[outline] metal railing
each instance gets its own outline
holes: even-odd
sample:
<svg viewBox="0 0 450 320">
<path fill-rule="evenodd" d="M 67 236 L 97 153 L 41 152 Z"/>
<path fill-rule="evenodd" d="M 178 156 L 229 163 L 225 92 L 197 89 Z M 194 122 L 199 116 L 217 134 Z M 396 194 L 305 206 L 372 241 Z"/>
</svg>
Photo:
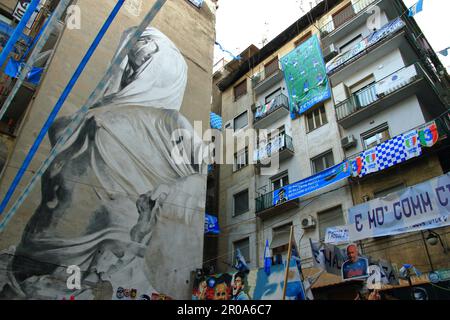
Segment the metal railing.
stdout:
<svg viewBox="0 0 450 320">
<path fill-rule="evenodd" d="M 281 72 L 281 68 L 278 60 L 278 66 L 275 68 L 268 68 L 268 71 L 266 68 L 262 71 L 258 73 L 253 76 L 252 81 L 253 87 L 255 87 L 261 83 L 265 80 L 271 77 L 276 74 L 276 73 Z M 266 72 L 269 71 L 268 73 Z"/>
<path fill-rule="evenodd" d="M 325 37 L 337 29 L 344 24 L 351 20 L 362 11 L 370 6 L 374 2 L 378 0 L 361 0 L 353 4 L 352 4 L 343 10 L 333 17 L 332 21 L 331 21 L 326 24 L 320 29 L 321 37 Z"/>
<path fill-rule="evenodd" d="M 273 192 L 270 192 L 255 199 L 255 209 L 256 213 L 259 213 L 263 211 L 271 208 L 274 207 L 273 202 Z"/>
<path fill-rule="evenodd" d="M 266 108 L 269 107 L 271 108 L 265 112 L 258 112 L 258 109 L 254 114 L 254 123 L 256 123 L 261 120 L 265 118 L 271 114 L 275 111 L 281 108 L 284 108 L 289 111 L 289 100 L 287 96 L 283 94 L 280 94 L 273 99 L 273 103 L 270 103 L 270 102 L 266 104 Z"/>
<path fill-rule="evenodd" d="M 405 87 L 420 77 L 424 75 L 424 71 L 420 63 L 416 63 L 400 69 L 387 76 L 380 80 L 373 83 L 351 95 L 352 96 L 336 105 L 337 120 L 339 121 L 350 116 L 354 113 L 371 105 L 382 98 Z"/>
<path fill-rule="evenodd" d="M 270 158 L 274 153 L 280 152 L 286 149 L 294 153 L 293 141 L 292 137 L 286 134 L 282 134 L 281 136 L 276 136 L 270 141 L 271 147 L 267 148 L 269 143 L 261 144 L 259 149 L 255 151 L 254 160 L 257 162 L 266 159 Z M 279 145 L 275 149 L 272 147 Z M 281 139 L 281 141 L 276 141 L 277 139 Z"/>
</svg>

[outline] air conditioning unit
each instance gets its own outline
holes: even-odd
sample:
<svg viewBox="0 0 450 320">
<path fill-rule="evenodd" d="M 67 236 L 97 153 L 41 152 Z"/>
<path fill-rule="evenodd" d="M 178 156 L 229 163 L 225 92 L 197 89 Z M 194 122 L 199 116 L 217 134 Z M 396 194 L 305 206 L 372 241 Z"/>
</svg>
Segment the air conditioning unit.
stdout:
<svg viewBox="0 0 450 320">
<path fill-rule="evenodd" d="M 323 54 L 325 62 L 328 62 L 339 54 L 339 52 L 338 48 L 336 48 L 334 44 L 331 44 L 331 45 L 327 47 L 323 50 Z"/>
<path fill-rule="evenodd" d="M 224 128 L 227 129 L 234 130 L 233 120 L 226 122 Z"/>
<path fill-rule="evenodd" d="M 345 149 L 349 149 L 356 146 L 357 145 L 357 141 L 353 135 L 345 137 L 341 140 L 342 147 Z"/>
<path fill-rule="evenodd" d="M 312 216 L 308 216 L 307 218 L 302 219 L 301 223 L 301 227 L 304 229 L 308 229 L 313 228 L 316 226 L 316 222 L 314 218 Z"/>
</svg>

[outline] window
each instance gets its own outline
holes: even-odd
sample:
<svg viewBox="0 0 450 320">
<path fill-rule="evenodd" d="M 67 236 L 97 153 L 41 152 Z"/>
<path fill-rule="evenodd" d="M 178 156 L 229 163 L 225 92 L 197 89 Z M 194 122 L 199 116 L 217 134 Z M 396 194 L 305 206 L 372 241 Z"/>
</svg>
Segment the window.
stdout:
<svg viewBox="0 0 450 320">
<path fill-rule="evenodd" d="M 245 112 L 235 118 L 234 119 L 234 130 L 235 132 L 239 130 L 248 126 L 248 111 L 245 111 Z"/>
<path fill-rule="evenodd" d="M 310 132 L 328 123 L 325 110 L 325 108 L 323 105 L 306 114 L 307 129 L 307 132 Z"/>
<path fill-rule="evenodd" d="M 275 264 L 279 264 L 286 260 L 288 255 L 289 246 L 290 230 L 293 223 L 289 223 L 282 226 L 273 229 L 272 234 L 272 241 L 270 247 L 272 250 L 272 255 L 275 261 Z"/>
<path fill-rule="evenodd" d="M 319 231 L 320 240 L 324 240 L 325 238 L 327 228 L 345 225 L 345 221 L 343 216 L 342 207 L 340 206 L 335 208 L 318 213 L 318 217 Z"/>
<path fill-rule="evenodd" d="M 321 172 L 326 169 L 332 167 L 334 164 L 334 160 L 333 153 L 334 152 L 330 151 L 325 153 L 324 154 L 312 159 L 313 174 L 315 174 Z"/>
<path fill-rule="evenodd" d="M 350 3 L 341 9 L 340 11 L 333 15 L 333 20 L 335 28 L 336 29 L 351 19 L 355 14 L 352 3 L 350 1 Z"/>
<path fill-rule="evenodd" d="M 245 239 L 240 240 L 233 243 L 234 250 L 233 251 L 233 260 L 232 265 L 234 265 L 236 261 L 236 253 L 237 249 L 239 249 L 246 262 L 246 263 L 250 263 L 250 242 L 249 238 L 245 238 Z"/>
<path fill-rule="evenodd" d="M 266 104 L 270 103 L 274 98 L 278 97 L 281 93 L 281 88 L 278 89 L 272 93 L 267 96 L 266 95 L 265 102 Z"/>
<path fill-rule="evenodd" d="M 235 100 L 237 100 L 244 95 L 247 94 L 247 79 L 246 79 L 234 87 L 234 94 Z"/>
<path fill-rule="evenodd" d="M 272 187 L 273 191 L 277 190 L 285 186 L 289 185 L 289 179 L 287 171 L 286 173 L 283 173 L 282 176 L 279 176 L 275 178 L 272 178 Z"/>
<path fill-rule="evenodd" d="M 307 33 L 299 39 L 294 43 L 295 47 L 298 47 L 299 46 L 306 41 L 312 36 L 312 32 L 310 31 Z"/>
<path fill-rule="evenodd" d="M 387 125 L 388 124 L 385 124 L 381 126 L 361 135 L 361 138 L 363 142 L 363 145 L 365 149 L 369 149 L 378 145 L 390 139 L 389 129 Z"/>
<path fill-rule="evenodd" d="M 245 213 L 249 211 L 249 194 L 248 189 L 245 190 L 240 192 L 234 195 L 234 216 L 237 216 Z"/>
<path fill-rule="evenodd" d="M 382 198 L 392 193 L 399 191 L 404 190 L 406 187 L 404 183 L 402 183 L 376 192 L 374 192 L 374 198 Z"/>
<path fill-rule="evenodd" d="M 266 78 L 273 74 L 278 70 L 279 70 L 279 65 L 278 58 L 276 58 L 274 59 L 264 66 L 265 70 L 265 78 Z"/>
<path fill-rule="evenodd" d="M 234 172 L 238 171 L 245 167 L 249 164 L 248 149 L 248 147 L 247 147 L 243 150 L 242 150 L 235 154 L 234 161 Z"/>
</svg>

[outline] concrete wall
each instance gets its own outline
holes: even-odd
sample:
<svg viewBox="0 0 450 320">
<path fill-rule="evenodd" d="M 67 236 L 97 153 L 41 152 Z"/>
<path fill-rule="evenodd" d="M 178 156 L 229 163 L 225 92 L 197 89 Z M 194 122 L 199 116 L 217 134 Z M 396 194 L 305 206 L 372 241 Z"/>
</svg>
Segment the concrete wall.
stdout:
<svg viewBox="0 0 450 320">
<path fill-rule="evenodd" d="M 200 10 L 184 0 L 172 0 L 167 2 L 152 24 L 172 40 L 181 52 L 188 67 L 188 80 L 181 111 L 191 123 L 202 120 L 204 130 L 209 126 L 209 114 L 211 99 L 211 77 L 215 32 L 215 5 L 208 0 Z M 20 165 L 49 113 L 80 60 L 116 2 L 111 0 L 96 1 L 80 0 L 78 4 L 82 13 L 82 30 L 64 30 L 54 57 L 22 125 L 7 169 L 1 179 L 1 189 L 0 193 L 2 197 L 17 171 L 15 167 Z M 152 283 L 157 291 L 167 294 L 175 298 L 188 298 L 190 294 L 190 271 L 202 266 L 203 228 L 203 213 L 200 206 L 200 212 L 189 227 L 175 219 L 163 220 L 162 225 L 166 225 L 167 229 L 158 229 L 153 237 L 162 240 L 158 249 L 151 249 L 146 257 Z M 119 43 L 120 37 L 126 28 L 137 25 L 155 1 L 143 1 L 139 16 L 123 8 L 93 56 L 60 113 L 61 116 L 71 115 L 84 103 L 103 75 Z M 19 242 L 25 226 L 41 200 L 41 188 L 38 184 L 3 232 L 0 242 L 0 248 L 4 249 Z M 45 139 L 11 202 L 12 204 L 30 179 L 32 174 L 40 165 L 50 151 L 49 141 Z M 75 229 L 84 225 L 84 221 L 74 221 L 66 227 Z M 206 178 L 197 190 L 200 197 L 206 192 Z M 191 246 L 186 249 L 185 244 Z"/>
<path fill-rule="evenodd" d="M 2 0 L 0 4 L 1 8 L 12 14 L 17 3 L 17 0 Z"/>
</svg>

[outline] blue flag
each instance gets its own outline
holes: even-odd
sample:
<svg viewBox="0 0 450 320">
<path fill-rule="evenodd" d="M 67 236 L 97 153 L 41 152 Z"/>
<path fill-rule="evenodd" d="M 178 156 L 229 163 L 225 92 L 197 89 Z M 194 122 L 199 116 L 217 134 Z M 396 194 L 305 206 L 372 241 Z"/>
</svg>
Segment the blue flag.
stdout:
<svg viewBox="0 0 450 320">
<path fill-rule="evenodd" d="M 220 234 L 220 230 L 219 228 L 218 221 L 217 217 L 212 216 L 208 214 L 205 214 L 205 221 L 204 230 L 205 234 L 212 234 L 216 235 Z"/>
<path fill-rule="evenodd" d="M 237 248 L 236 251 L 236 263 L 234 267 L 240 272 L 248 272 L 249 270 L 249 268 L 246 263 L 245 259 L 241 253 L 239 248 Z"/>
<path fill-rule="evenodd" d="M 423 0 L 419 0 L 418 2 L 409 9 L 409 16 L 412 17 L 423 10 Z"/>
<path fill-rule="evenodd" d="M 446 57 L 448 56 L 448 52 L 450 48 L 450 47 L 447 48 L 442 50 L 437 53 L 440 54 Z"/>
<path fill-rule="evenodd" d="M 5 68 L 5 74 L 13 78 L 18 78 L 22 68 L 22 63 L 12 58 L 10 58 L 7 63 L 6 67 Z M 29 82 L 36 85 L 40 83 L 41 77 L 43 73 L 43 68 L 35 67 L 33 67 L 31 71 L 27 74 L 26 79 Z"/>
<path fill-rule="evenodd" d="M 272 259 L 269 244 L 268 240 L 266 240 L 266 244 L 264 256 L 264 270 L 268 276 L 270 273 L 271 266 L 272 264 Z"/>
</svg>

